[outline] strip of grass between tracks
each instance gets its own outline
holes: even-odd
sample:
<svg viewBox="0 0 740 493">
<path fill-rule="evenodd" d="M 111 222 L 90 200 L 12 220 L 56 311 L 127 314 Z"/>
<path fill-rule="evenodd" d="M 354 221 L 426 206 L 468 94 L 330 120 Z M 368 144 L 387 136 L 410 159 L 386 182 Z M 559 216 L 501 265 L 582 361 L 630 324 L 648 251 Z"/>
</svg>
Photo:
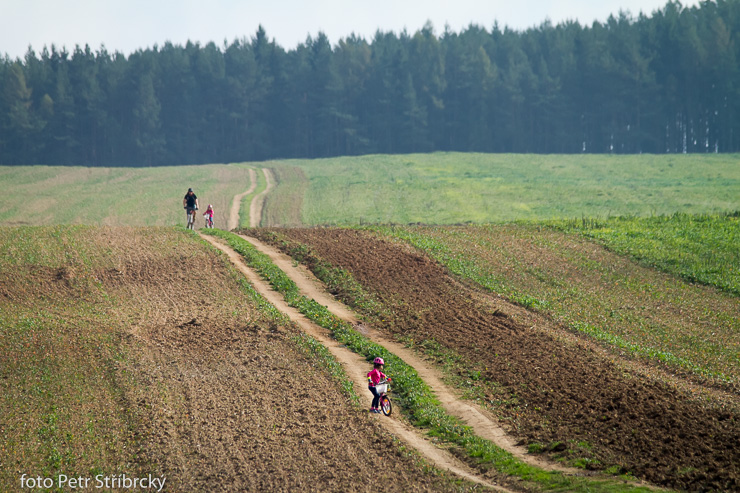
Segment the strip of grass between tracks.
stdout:
<svg viewBox="0 0 740 493">
<path fill-rule="evenodd" d="M 332 357 L 327 348 L 314 338 L 303 333 L 300 333 L 290 338 L 303 353 L 311 356 L 316 366 L 325 370 L 340 383 L 341 387 L 352 403 L 359 404 L 359 397 L 354 390 L 353 384 L 344 371 L 340 363 Z M 238 276 L 237 281 L 241 289 L 258 308 L 260 312 L 264 313 L 273 320 L 280 323 L 289 323 L 288 317 L 282 313 L 254 289 L 243 276 Z M 221 252 L 207 242 L 203 241 L 205 246 L 219 253 Z M 183 229 L 187 233 L 197 237 L 197 234 Z"/>
<path fill-rule="evenodd" d="M 395 397 L 404 413 L 415 426 L 425 429 L 432 436 L 463 448 L 468 456 L 482 469 L 493 468 L 506 475 L 519 478 L 532 488 L 538 490 L 594 491 L 650 491 L 646 488 L 613 481 L 567 476 L 555 471 L 546 471 L 518 460 L 510 453 L 475 435 L 468 426 L 463 425 L 455 418 L 447 414 L 433 395 L 431 390 L 421 379 L 415 370 L 389 351 L 358 333 L 347 323 L 338 318 L 314 300 L 301 295 L 296 284 L 265 255 L 259 252 L 247 241 L 234 234 L 218 230 L 210 230 L 206 233 L 223 239 L 244 258 L 248 265 L 254 269 L 278 291 L 282 294 L 289 305 L 295 307 L 311 320 L 330 331 L 335 338 L 353 351 L 366 357 L 368 361 L 377 356 L 385 358 L 387 372 L 393 376 Z"/>
<path fill-rule="evenodd" d="M 263 238 L 272 244 L 277 246 L 296 261 L 304 265 L 319 278 L 336 297 L 354 309 L 366 320 L 372 324 L 381 326 L 394 317 L 393 313 L 362 287 L 349 271 L 334 266 L 317 256 L 308 245 L 290 240 L 285 236 L 275 231 L 262 232 Z M 460 391 L 465 399 L 473 400 L 496 415 L 498 405 L 508 402 L 509 398 L 498 383 L 481 377 L 482 367 L 438 343 L 433 339 L 417 340 L 408 336 L 397 336 L 397 340 L 408 347 L 422 353 L 436 362 L 443 371 L 448 383 Z M 564 453 L 556 451 L 562 442 L 557 441 L 549 443 L 529 443 L 529 451 L 550 452 L 550 458 L 558 461 L 565 460 L 574 467 L 589 469 L 602 463 L 589 454 L 590 447 L 582 447 L 580 443 L 576 450 L 570 448 Z M 621 476 L 625 479 L 634 479 L 629 472 L 625 472 L 620 465 L 605 465 L 605 474 Z M 508 421 L 509 417 L 499 416 Z"/>
<path fill-rule="evenodd" d="M 239 217 L 239 227 L 250 227 L 251 215 L 251 207 L 253 199 L 265 190 L 267 186 L 267 184 L 261 168 L 255 168 L 256 187 L 253 191 L 242 198 L 240 206 Z"/>
</svg>

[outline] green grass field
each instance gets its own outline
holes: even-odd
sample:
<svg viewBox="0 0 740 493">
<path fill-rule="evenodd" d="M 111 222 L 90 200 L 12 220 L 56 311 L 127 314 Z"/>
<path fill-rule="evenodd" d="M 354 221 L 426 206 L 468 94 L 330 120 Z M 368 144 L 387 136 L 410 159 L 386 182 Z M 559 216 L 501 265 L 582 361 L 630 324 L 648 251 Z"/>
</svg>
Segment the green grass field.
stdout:
<svg viewBox="0 0 740 493">
<path fill-rule="evenodd" d="M 181 201 L 187 187 L 193 187 L 204 205 L 211 202 L 216 208 L 216 223 L 223 225 L 234 195 L 249 189 L 249 168 L 272 167 L 279 184 L 267 199 L 263 225 L 347 225 L 369 223 L 405 223 L 446 224 L 631 216 L 726 213 L 740 210 L 740 168 L 737 155 L 527 155 L 454 153 L 400 155 L 377 155 L 309 160 L 152 168 L 91 168 L 34 166 L 0 167 L 0 182 L 5 194 L 4 206 L 0 212 L 0 225 L 88 224 L 93 225 L 173 225 L 183 220 Z M 245 224 L 248 205 L 243 203 L 241 224 Z M 258 172 L 261 187 L 265 182 Z"/>
<path fill-rule="evenodd" d="M 729 293 L 740 295 L 740 211 L 731 214 L 713 215 L 698 215 L 676 214 L 669 216 L 656 216 L 647 218 L 625 217 L 609 218 L 605 220 L 586 220 L 555 221 L 549 224 L 557 229 L 578 233 L 601 243 L 611 250 L 631 257 L 648 265 L 681 277 L 690 282 L 698 282 L 716 287 Z"/>
<path fill-rule="evenodd" d="M 302 219 L 305 225 L 325 224 L 346 225 L 369 223 L 412 223 L 441 224 L 498 222 L 523 219 L 536 220 L 627 215 L 642 216 L 682 213 L 707 213 L 730 212 L 740 209 L 740 168 L 737 155 L 523 155 L 456 153 L 379 155 L 325 159 L 285 161 L 283 165 L 301 168 L 309 183 L 302 206 Z"/>
<path fill-rule="evenodd" d="M 545 310 L 574 329 L 639 354 L 673 363 L 692 372 L 735 383 L 738 379 L 737 302 L 740 289 L 740 220 L 740 168 L 737 155 L 651 155 L 613 156 L 591 155 L 511 155 L 438 153 L 406 155 L 382 155 L 263 163 L 149 168 L 0 167 L 0 184 L 5 185 L 7 205 L 0 213 L 0 224 L 176 224 L 182 219 L 181 198 L 187 186 L 194 186 L 203 203 L 213 203 L 225 215 L 233 196 L 249 188 L 249 167 L 257 169 L 258 187 L 242 204 L 241 224 L 246 224 L 250 199 L 266 186 L 260 167 L 271 167 L 278 184 L 264 205 L 263 225 L 407 223 L 439 224 L 488 223 L 492 225 L 461 230 L 438 228 L 398 228 L 391 233 L 429 251 L 453 271 L 528 307 Z M 590 260 L 569 246 L 572 240 L 557 231 L 597 241 L 612 251 L 682 279 L 681 283 L 649 278 L 629 264 L 615 274 L 599 264 L 603 259 Z M 697 282 L 725 291 L 731 297 L 704 308 L 700 296 L 686 297 L 691 290 L 675 288 Z M 695 314 L 691 320 L 655 320 L 661 296 Z M 543 249 L 543 257 L 524 260 L 531 248 L 521 246 L 526 243 Z M 696 327 L 709 324 L 715 337 L 696 332 Z M 619 295 L 633 300 L 631 310 L 623 310 Z M 555 257 L 561 264 L 540 262 Z M 574 277 L 586 284 L 579 289 Z"/>
<path fill-rule="evenodd" d="M 101 168 L 26 166 L 0 166 L 0 182 L 4 195 L 3 207 L 0 211 L 0 225 L 44 225 L 65 224 L 154 226 L 184 224 L 185 216 L 182 206 L 182 198 L 190 186 L 195 190 L 203 210 L 210 203 L 214 205 L 216 223 L 224 225 L 233 197 L 249 188 L 249 166 L 237 164 L 148 168 Z M 202 218 L 197 216 L 197 226 L 202 225 Z"/>
<path fill-rule="evenodd" d="M 279 189 L 267 195 L 262 216 L 262 225 L 267 224 L 282 227 L 293 227 L 302 225 L 302 205 L 309 183 L 302 169 L 290 166 L 277 166 L 272 170 Z"/>
</svg>

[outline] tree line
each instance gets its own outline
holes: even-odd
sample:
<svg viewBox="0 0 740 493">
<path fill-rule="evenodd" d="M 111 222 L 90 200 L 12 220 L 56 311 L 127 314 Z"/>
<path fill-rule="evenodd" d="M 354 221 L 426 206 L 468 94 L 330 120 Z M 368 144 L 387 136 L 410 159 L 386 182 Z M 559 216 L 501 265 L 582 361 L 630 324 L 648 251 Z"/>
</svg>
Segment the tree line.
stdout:
<svg viewBox="0 0 740 493">
<path fill-rule="evenodd" d="M 378 31 L 370 41 L 351 34 L 333 46 L 322 32 L 289 51 L 282 48 L 260 27 L 254 36 L 222 45 L 190 43 L 141 49 L 127 56 L 78 46 L 70 53 L 53 45 L 37 55 L 31 47 L 23 59 L 0 58 L 0 164 L 38 164 L 104 166 L 146 166 L 385 153 L 456 151 L 533 153 L 657 153 L 740 152 L 740 0 L 707 0 L 688 8 L 673 0 L 651 14 L 636 17 L 624 12 L 586 27 L 573 20 L 556 25 L 547 22 L 524 31 L 472 25 L 458 33 L 446 29 L 438 36 L 430 23 L 413 34 Z"/>
</svg>

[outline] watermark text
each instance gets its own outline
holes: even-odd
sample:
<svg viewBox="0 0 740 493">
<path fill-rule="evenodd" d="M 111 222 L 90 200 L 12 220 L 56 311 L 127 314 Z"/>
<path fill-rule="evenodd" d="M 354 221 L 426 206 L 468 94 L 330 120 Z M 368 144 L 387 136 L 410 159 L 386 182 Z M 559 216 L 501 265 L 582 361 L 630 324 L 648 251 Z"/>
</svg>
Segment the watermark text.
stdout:
<svg viewBox="0 0 740 493">
<path fill-rule="evenodd" d="M 60 474 L 55 478 L 36 476 L 30 476 L 27 474 L 23 474 L 20 479 L 20 483 L 21 489 L 46 489 L 57 488 L 67 490 L 90 489 L 151 489 L 158 492 L 163 489 L 166 481 L 166 477 L 157 477 L 150 474 L 143 477 L 136 477 L 125 474 L 107 476 L 102 474 L 97 475 L 93 477 L 73 476 L 68 476 L 64 474 Z"/>
</svg>

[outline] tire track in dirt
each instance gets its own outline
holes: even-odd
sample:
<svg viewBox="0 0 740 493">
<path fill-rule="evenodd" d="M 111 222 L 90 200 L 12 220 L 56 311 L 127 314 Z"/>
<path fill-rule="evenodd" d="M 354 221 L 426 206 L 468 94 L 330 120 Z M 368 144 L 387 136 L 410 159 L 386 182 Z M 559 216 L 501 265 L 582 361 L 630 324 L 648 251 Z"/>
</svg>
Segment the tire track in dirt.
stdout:
<svg viewBox="0 0 740 493">
<path fill-rule="evenodd" d="M 239 212 L 242 199 L 255 191 L 257 180 L 256 171 L 250 167 L 249 171 L 250 183 L 251 181 L 250 187 L 244 192 L 233 197 L 231 208 L 227 223 L 227 230 L 233 230 L 239 226 Z"/>
<path fill-rule="evenodd" d="M 515 442 L 490 413 L 466 400 L 462 400 L 457 393 L 444 383 L 441 372 L 419 357 L 412 351 L 396 341 L 389 339 L 381 332 L 361 324 L 356 314 L 326 291 L 324 284 L 302 265 L 296 267 L 292 258 L 252 237 L 239 235 L 261 252 L 269 256 L 273 262 L 295 282 L 302 294 L 315 300 L 341 319 L 350 323 L 364 335 L 374 342 L 383 346 L 416 370 L 420 378 L 434 391 L 435 395 L 447 412 L 460 419 L 473 429 L 476 435 L 492 442 L 501 448 L 509 452 L 521 461 L 546 470 L 554 470 L 569 474 L 583 475 L 583 471 L 542 460 L 529 454 L 525 447 L 517 446 Z"/>
<path fill-rule="evenodd" d="M 329 335 L 329 331 L 312 322 L 296 309 L 288 305 L 281 294 L 275 291 L 257 273 L 247 266 L 239 254 L 215 237 L 201 234 L 202 238 L 226 254 L 229 259 L 263 297 L 286 315 L 306 333 L 321 342 L 343 366 L 348 377 L 353 381 L 356 392 L 360 395 L 366 393 L 366 379 L 364 370 L 368 365 L 363 357 L 349 350 Z M 386 429 L 410 445 L 436 466 L 449 471 L 465 479 L 502 492 L 513 493 L 513 491 L 492 483 L 478 476 L 459 460 L 446 450 L 438 448 L 408 425 L 397 419 L 387 419 L 384 425 Z M 280 267 L 284 266 L 285 259 L 280 259 Z M 378 420 L 386 418 L 378 414 Z M 317 302 L 323 303 L 323 298 Z"/>
<path fill-rule="evenodd" d="M 275 181 L 272 172 L 267 168 L 262 168 L 262 170 L 266 180 L 266 189 L 252 199 L 250 207 L 250 227 L 258 227 L 261 220 L 265 199 L 267 195 L 272 189 Z"/>
</svg>

